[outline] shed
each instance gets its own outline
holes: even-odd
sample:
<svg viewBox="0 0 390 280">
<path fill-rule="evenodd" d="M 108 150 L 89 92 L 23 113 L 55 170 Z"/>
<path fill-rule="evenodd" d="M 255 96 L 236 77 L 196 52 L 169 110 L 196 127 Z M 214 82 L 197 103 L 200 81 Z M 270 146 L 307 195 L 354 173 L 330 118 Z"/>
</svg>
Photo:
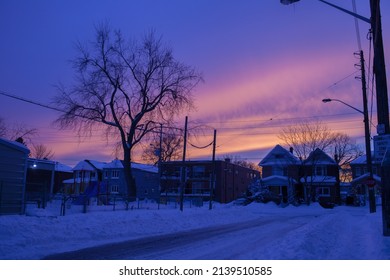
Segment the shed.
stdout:
<svg viewBox="0 0 390 280">
<path fill-rule="evenodd" d="M 24 201 L 26 182 L 27 159 L 30 152 L 28 148 L 22 144 L 2 138 L 0 138 L 0 215 L 5 214 L 23 214 L 25 209 L 24 205 Z"/>
</svg>

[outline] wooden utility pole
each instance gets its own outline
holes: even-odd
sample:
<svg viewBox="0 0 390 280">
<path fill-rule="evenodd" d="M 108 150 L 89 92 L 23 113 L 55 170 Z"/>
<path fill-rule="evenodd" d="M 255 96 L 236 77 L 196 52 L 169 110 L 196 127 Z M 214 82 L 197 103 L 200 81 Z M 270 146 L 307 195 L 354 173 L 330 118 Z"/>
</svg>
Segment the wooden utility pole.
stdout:
<svg viewBox="0 0 390 280">
<path fill-rule="evenodd" d="M 209 206 L 209 210 L 213 209 L 212 208 L 213 193 L 215 188 L 216 174 L 215 158 L 216 148 L 216 130 L 214 130 L 213 146 L 212 161 L 212 174 L 210 188 L 210 195 Z"/>
<path fill-rule="evenodd" d="M 384 50 L 383 46 L 382 29 L 380 7 L 380 0 L 370 0 L 371 16 L 371 29 L 373 37 L 374 59 L 374 66 L 373 64 L 375 78 L 376 90 L 377 109 L 378 125 L 378 134 L 390 134 L 389 116 L 388 99 L 387 82 L 385 64 Z"/>
<path fill-rule="evenodd" d="M 390 236 L 390 191 L 388 187 L 386 187 L 390 185 L 390 173 L 388 172 L 390 169 L 390 149 L 387 149 L 383 160 L 381 169 L 382 173 L 381 181 L 382 185 L 382 209 L 383 231 L 383 235 L 386 236 Z"/>
<path fill-rule="evenodd" d="M 366 79 L 365 76 L 365 63 L 363 51 L 361 50 L 359 53 L 360 58 L 361 76 L 362 85 L 363 99 L 363 108 L 364 106 L 363 112 L 364 118 L 365 136 L 366 156 L 366 160 L 367 168 L 369 173 L 369 177 L 368 181 L 373 182 L 373 171 L 372 162 L 371 149 L 370 132 L 369 125 L 368 108 Z M 376 206 L 374 186 L 370 184 L 368 185 L 369 199 L 369 203 L 370 213 L 376 212 Z"/>
<path fill-rule="evenodd" d="M 188 116 L 186 116 L 185 121 L 184 137 L 183 152 L 182 163 L 181 172 L 180 191 L 180 210 L 183 211 L 184 192 L 186 181 L 186 168 L 185 164 L 186 156 L 187 134 L 188 126 Z"/>
</svg>

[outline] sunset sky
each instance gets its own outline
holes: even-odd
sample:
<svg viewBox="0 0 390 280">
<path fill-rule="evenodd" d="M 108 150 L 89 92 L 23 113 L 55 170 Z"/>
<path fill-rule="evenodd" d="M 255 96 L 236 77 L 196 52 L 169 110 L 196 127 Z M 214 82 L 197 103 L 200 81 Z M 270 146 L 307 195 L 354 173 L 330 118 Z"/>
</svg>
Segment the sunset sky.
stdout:
<svg viewBox="0 0 390 280">
<path fill-rule="evenodd" d="M 372 67 L 368 36 L 369 24 L 359 21 L 360 35 L 358 39 L 354 18 L 318 1 L 304 0 L 289 6 L 282 5 L 279 0 L 113 0 L 109 1 L 49 0 L 0 0 L 0 91 L 44 104 L 50 104 L 52 97 L 57 93 L 54 85 L 60 83 L 69 86 L 73 83 L 74 73 L 69 61 L 76 56 L 75 41 L 88 42 L 94 40 L 94 26 L 107 20 L 114 29 L 120 29 L 125 36 L 138 38 L 153 28 L 173 50 L 175 58 L 203 72 L 204 82 L 195 89 L 197 111 L 188 113 L 190 128 L 202 124 L 210 128 L 201 135 L 189 139 L 193 144 L 201 146 L 212 141 L 213 129 L 217 129 L 217 159 L 231 154 L 258 163 L 273 146 L 283 144 L 277 136 L 283 128 L 303 120 L 320 120 L 333 130 L 346 133 L 363 145 L 364 141 L 363 115 L 337 102 L 325 104 L 320 101 L 324 98 L 337 98 L 359 109 L 363 109 L 361 83 L 356 77 L 361 74 L 355 66 L 360 61 L 353 53 L 359 51 L 359 40 L 366 59 L 366 68 Z M 0 116 L 9 124 L 22 123 L 27 127 L 38 129 L 39 134 L 34 137 L 34 142 L 44 144 L 55 152 L 54 160 L 73 166 L 80 160 L 87 159 L 110 161 L 114 158 L 110 144 L 97 134 L 81 143 L 74 131 L 60 131 L 53 124 L 59 113 L 55 111 L 8 97 L 0 94 Z M 383 33 L 388 78 L 390 63 L 390 1 L 381 1 Z M 197 150 L 189 146 L 188 159 L 211 159 L 211 149 Z M 357 13 L 370 18 L 369 0 L 356 0 Z M 353 10 L 353 0 L 330 0 L 335 4 Z M 369 97 L 371 110 L 371 76 L 369 76 Z M 184 127 L 184 116 L 178 120 L 177 126 Z M 372 113 L 376 124 L 376 109 L 374 105 Z M 377 134 L 374 127 L 372 133 Z"/>
</svg>

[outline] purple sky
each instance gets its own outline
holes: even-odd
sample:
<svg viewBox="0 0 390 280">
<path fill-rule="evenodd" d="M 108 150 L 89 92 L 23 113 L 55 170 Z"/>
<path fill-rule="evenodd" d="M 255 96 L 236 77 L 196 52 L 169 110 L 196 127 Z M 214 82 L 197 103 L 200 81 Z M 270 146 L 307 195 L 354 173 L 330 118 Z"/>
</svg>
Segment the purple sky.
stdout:
<svg viewBox="0 0 390 280">
<path fill-rule="evenodd" d="M 191 1 L 169 0 L 87 1 L 65 0 L 60 1 L 40 0 L 0 0 L 0 32 L 1 36 L 0 53 L 0 91 L 48 104 L 56 92 L 53 85 L 60 82 L 71 86 L 73 74 L 69 60 L 75 57 L 74 41 L 88 42 L 94 40 L 94 25 L 106 20 L 115 28 L 121 29 L 124 35 L 137 38 L 152 28 L 173 48 L 176 59 L 199 69 L 204 75 L 205 83 L 199 85 L 194 93 L 198 110 L 189 114 L 190 127 L 201 123 L 211 127 L 204 135 L 190 140 L 200 146 L 212 140 L 212 128 L 217 129 L 217 157 L 234 154 L 257 163 L 275 145 L 280 142 L 277 135 L 282 128 L 302 120 L 319 119 L 336 131 L 345 132 L 362 144 L 364 133 L 362 115 L 339 103 L 322 104 L 322 98 L 338 98 L 358 108 L 362 108 L 361 82 L 354 77 L 359 75 L 354 65 L 359 62 L 353 53 L 359 50 L 354 18 L 318 1 L 301 0 L 298 4 L 282 6 L 279 0 L 201 0 Z M 61 132 L 51 124 L 59 116 L 57 112 L 0 95 L 0 115 L 8 123 L 22 123 L 40 131 L 33 141 L 45 144 L 55 152 L 55 159 L 71 166 L 86 158 L 99 160 L 110 161 L 114 156 L 104 140 L 98 135 L 81 143 L 72 131 Z M 381 1 L 383 32 L 387 70 L 390 66 L 390 1 Z M 365 38 L 370 25 L 359 21 L 360 38 L 368 67 L 370 63 L 369 41 Z M 211 150 L 188 149 L 188 158 L 211 158 Z M 369 0 L 356 0 L 357 12 L 369 18 Z M 352 10 L 352 0 L 332 0 L 333 3 Z M 184 117 L 178 121 L 178 126 L 184 126 Z"/>
</svg>

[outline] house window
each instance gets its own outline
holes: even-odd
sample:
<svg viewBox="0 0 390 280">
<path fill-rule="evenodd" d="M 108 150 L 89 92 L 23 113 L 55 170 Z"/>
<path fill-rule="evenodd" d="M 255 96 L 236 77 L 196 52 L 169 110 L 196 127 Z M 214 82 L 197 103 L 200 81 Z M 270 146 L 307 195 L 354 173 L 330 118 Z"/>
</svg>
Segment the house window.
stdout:
<svg viewBox="0 0 390 280">
<path fill-rule="evenodd" d="M 115 179 L 119 178 L 119 170 L 113 170 L 112 173 L 112 178 Z"/>
<path fill-rule="evenodd" d="M 207 182 L 206 186 L 204 182 L 192 182 L 192 194 L 202 194 L 206 192 L 209 192 L 208 188 L 208 184 Z"/>
<path fill-rule="evenodd" d="M 111 193 L 119 193 L 119 186 L 117 185 L 111 185 Z"/>
<path fill-rule="evenodd" d="M 318 197 L 319 196 L 330 196 L 330 187 L 319 187 L 317 190 Z"/>
<path fill-rule="evenodd" d="M 287 168 L 281 167 L 272 167 L 272 175 L 283 176 L 287 176 Z"/>
<path fill-rule="evenodd" d="M 108 179 L 110 173 L 107 169 L 105 172 L 104 170 L 104 178 L 107 179 Z"/>
<path fill-rule="evenodd" d="M 205 166 L 193 166 L 192 170 L 193 172 L 192 177 L 195 178 L 204 178 L 205 176 Z"/>
<path fill-rule="evenodd" d="M 327 170 L 326 166 L 325 166 L 317 165 L 319 166 L 315 166 L 314 169 L 314 175 L 319 176 L 326 176 L 327 174 Z"/>
<path fill-rule="evenodd" d="M 356 177 L 358 177 L 362 175 L 361 168 L 362 167 L 355 167 L 355 173 Z"/>
</svg>

